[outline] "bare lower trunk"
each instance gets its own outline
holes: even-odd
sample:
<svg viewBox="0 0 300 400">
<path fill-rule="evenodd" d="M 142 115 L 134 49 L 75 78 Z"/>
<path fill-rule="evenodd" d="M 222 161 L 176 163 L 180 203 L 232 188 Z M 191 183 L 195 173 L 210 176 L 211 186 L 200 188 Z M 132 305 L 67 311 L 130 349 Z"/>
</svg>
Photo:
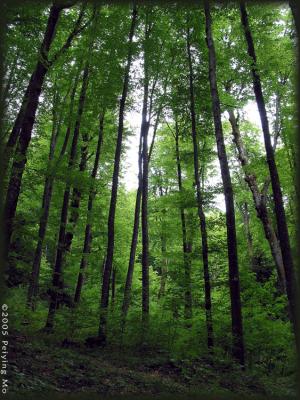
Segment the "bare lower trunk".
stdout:
<svg viewBox="0 0 300 400">
<path fill-rule="evenodd" d="M 235 220 L 235 211 L 232 185 L 225 146 L 221 118 L 221 110 L 216 78 L 216 60 L 215 51 L 212 34 L 212 25 L 209 2 L 205 0 L 206 38 L 209 55 L 209 76 L 215 131 L 218 155 L 220 166 L 225 200 L 226 212 L 227 241 L 229 269 L 229 281 L 231 304 L 232 335 L 233 337 L 233 356 L 238 360 L 241 365 L 244 365 L 244 349 L 243 328 L 240 288 L 237 246 Z"/>
<path fill-rule="evenodd" d="M 141 155 L 142 147 L 142 131 L 140 134 L 140 139 L 138 157 L 138 188 L 136 194 L 134 218 L 133 230 L 132 235 L 130 252 L 129 261 L 126 278 L 123 301 L 122 305 L 121 322 L 121 331 L 123 332 L 125 328 L 126 319 L 130 303 L 130 298 L 131 290 L 134 268 L 135 259 L 138 237 L 139 226 L 140 216 L 141 200 L 142 192 L 142 153 Z"/>
</svg>

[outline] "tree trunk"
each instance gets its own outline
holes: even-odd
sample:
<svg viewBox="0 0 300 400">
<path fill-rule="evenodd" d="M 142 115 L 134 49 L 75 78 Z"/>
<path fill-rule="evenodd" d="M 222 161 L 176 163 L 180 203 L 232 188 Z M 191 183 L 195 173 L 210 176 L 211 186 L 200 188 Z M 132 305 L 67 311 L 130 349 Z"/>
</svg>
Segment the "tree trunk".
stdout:
<svg viewBox="0 0 300 400">
<path fill-rule="evenodd" d="M 34 310 L 35 306 L 35 302 L 38 292 L 38 285 L 43 245 L 46 233 L 53 188 L 54 176 L 55 172 L 52 172 L 46 176 L 43 195 L 42 206 L 42 213 L 40 217 L 39 224 L 38 239 L 35 251 L 30 281 L 29 284 L 27 296 L 27 305 Z M 70 106 L 68 126 L 65 137 L 56 165 L 58 165 L 65 153 L 71 132 L 72 114 L 73 114 L 74 100 L 79 80 L 80 70 L 78 70 L 70 99 Z M 54 156 L 54 147 L 52 152 L 51 150 L 52 146 L 50 145 L 49 161 L 51 162 Z"/>
<path fill-rule="evenodd" d="M 299 29 L 300 19 L 299 4 L 297 7 L 297 3 L 296 0 L 289 0 L 289 3 L 290 7 L 294 20 L 294 22 L 296 29 L 298 37 L 298 41 L 300 36 L 299 32 L 300 28 Z"/>
<path fill-rule="evenodd" d="M 65 252 L 70 252 L 75 229 L 79 218 L 79 210 L 81 198 L 81 190 L 74 186 L 72 193 L 71 200 L 71 210 L 69 220 L 69 230 L 65 234 Z M 82 136 L 81 157 L 79 168 L 79 170 L 82 174 L 86 169 L 88 153 L 88 144 L 89 138 L 87 134 L 83 132 Z"/>
<path fill-rule="evenodd" d="M 191 251 L 191 247 L 188 243 L 187 236 L 186 220 L 185 215 L 185 209 L 181 204 L 180 209 L 180 215 L 182 235 L 183 263 L 184 261 L 184 319 L 191 319 L 193 315 L 192 302 L 191 274 L 191 259 L 190 255 Z M 180 163 L 179 137 L 179 132 L 177 120 L 175 120 L 175 135 L 176 157 L 177 171 L 178 187 L 182 202 L 183 189 L 182 186 L 181 161 Z"/>
<path fill-rule="evenodd" d="M 115 292 L 116 276 L 116 267 L 114 267 L 113 269 L 112 267 L 111 282 L 111 304 L 112 308 L 114 306 L 115 296 Z"/>
<path fill-rule="evenodd" d="M 115 235 L 114 230 L 117 196 L 121 153 L 122 147 L 124 116 L 125 107 L 128 89 L 129 75 L 132 59 L 132 42 L 137 19 L 137 10 L 135 5 L 133 8 L 131 25 L 129 35 L 129 46 L 125 71 L 124 78 L 122 95 L 120 100 L 118 129 L 114 168 L 112 181 L 112 185 L 110 205 L 108 220 L 108 240 L 105 264 L 104 266 L 102 284 L 100 310 L 100 317 L 98 335 L 104 344 L 106 341 L 106 333 L 107 311 L 109 300 L 109 285 L 114 252 L 114 243 Z"/>
<path fill-rule="evenodd" d="M 254 254 L 253 243 L 253 239 L 252 234 L 250 228 L 250 216 L 248 207 L 248 203 L 246 201 L 239 205 L 238 206 L 242 216 L 247 245 L 248 252 L 248 256 L 250 260 L 251 265 L 251 269 L 254 273 L 255 267 Z"/>
<path fill-rule="evenodd" d="M 70 183 L 67 182 L 64 193 L 63 202 L 61 212 L 61 216 L 59 234 L 56 255 L 56 259 L 53 271 L 52 285 L 48 315 L 45 328 L 49 331 L 53 329 L 55 313 L 58 302 L 59 289 L 63 289 L 61 284 L 63 259 L 65 252 L 65 235 L 67 220 L 69 203 L 70 193 Z M 84 70 L 81 91 L 79 100 L 77 116 L 75 124 L 73 137 L 69 159 L 68 166 L 68 172 L 70 173 L 75 163 L 78 142 L 81 122 L 84 106 L 88 83 L 89 69 L 89 61 L 87 61 Z"/>
<path fill-rule="evenodd" d="M 164 296 L 168 270 L 168 260 L 166 252 L 166 241 L 167 241 L 165 225 L 165 218 L 166 210 L 164 209 L 162 210 L 161 229 L 161 233 L 160 237 L 161 241 L 161 271 L 160 282 L 160 286 L 158 294 L 158 299 L 159 299 Z M 163 194 L 164 196 L 162 187 L 160 187 L 160 195 L 162 198 Z"/>
<path fill-rule="evenodd" d="M 218 155 L 220 166 L 225 200 L 226 210 L 227 242 L 228 250 L 229 272 L 229 281 L 231 304 L 232 334 L 233 338 L 233 356 L 239 361 L 241 365 L 244 365 L 244 349 L 243 328 L 241 303 L 237 247 L 235 220 L 235 214 L 233 192 L 223 134 L 221 119 L 221 110 L 216 78 L 216 61 L 215 50 L 212 35 L 210 8 L 209 2 L 205 0 L 206 34 L 206 38 L 209 55 L 209 76 L 215 131 Z"/>
<path fill-rule="evenodd" d="M 132 283 L 134 268 L 136 249 L 137 245 L 139 228 L 140 212 L 141 205 L 142 185 L 142 153 L 141 155 L 142 147 L 142 133 L 140 133 L 140 139 L 138 155 L 138 187 L 136 195 L 134 218 L 133 230 L 131 243 L 130 254 L 125 286 L 124 290 L 124 294 L 122 306 L 121 321 L 121 331 L 124 332 L 126 320 L 127 315 L 130 304 L 130 295 Z M 149 150 L 148 159 L 148 163 L 150 162 L 155 140 L 157 130 L 161 112 L 161 108 L 159 108 L 156 118 L 151 144 Z"/>
<path fill-rule="evenodd" d="M 142 121 L 141 132 L 143 141 L 142 142 L 142 194 L 141 217 L 142 239 L 142 334 L 143 340 L 148 328 L 149 320 L 149 246 L 148 223 L 148 180 L 149 166 L 148 143 L 149 121 L 147 118 L 148 108 L 148 90 L 149 81 L 146 49 L 144 47 L 144 94 L 142 114 Z M 146 23 L 145 32 L 145 42 L 147 42 L 148 36 L 148 27 Z"/>
<path fill-rule="evenodd" d="M 127 316 L 130 303 L 130 298 L 134 267 L 136 251 L 138 239 L 139 224 L 140 218 L 141 199 L 142 193 L 142 132 L 141 130 L 140 135 L 139 149 L 138 156 L 138 188 L 137 188 L 135 205 L 134 220 L 131 244 L 129 261 L 127 273 L 122 306 L 121 321 L 121 331 L 124 332 L 126 321 Z"/>
<path fill-rule="evenodd" d="M 43 82 L 46 74 L 48 70 L 47 57 L 50 47 L 55 35 L 56 26 L 61 12 L 61 8 L 54 5 L 51 8 L 43 41 L 39 53 L 39 59 L 30 80 L 23 99 L 21 108 L 19 112 L 4 152 L 3 173 L 5 174 L 12 151 L 19 136 L 15 159 L 12 166 L 12 170 L 8 186 L 4 211 L 4 223 L 6 228 L 5 237 L 4 256 L 6 261 L 8 256 L 10 242 L 13 229 L 13 223 L 16 211 L 21 185 L 22 177 L 27 160 L 26 156 L 28 146 L 30 142 L 38 104 Z"/>
<path fill-rule="evenodd" d="M 243 141 L 240 132 L 238 123 L 233 111 L 234 110 L 228 110 L 230 123 L 232 128 L 232 132 L 238 152 L 238 157 L 243 169 L 245 180 L 252 194 L 257 213 L 257 217 L 261 220 L 266 238 L 268 242 L 277 272 L 279 287 L 281 292 L 285 292 L 286 282 L 283 261 L 279 242 L 277 237 L 267 208 L 265 195 L 259 189 L 255 175 L 250 174 L 248 168 L 248 159 Z"/>
<path fill-rule="evenodd" d="M 3 103 L 3 115 L 5 115 L 8 107 L 8 99 L 14 76 L 15 72 L 17 68 L 17 64 L 19 56 L 19 54 L 15 54 L 15 56 L 10 67 L 9 75 L 8 75 L 7 79 L 6 84 L 1 94 L 1 99 L 0 101 L 2 105 Z M 3 140 L 5 139 L 2 135 L 1 139 Z"/>
<path fill-rule="evenodd" d="M 192 302 L 191 279 L 191 247 L 187 239 L 187 229 L 186 224 L 185 209 L 181 204 L 180 208 L 180 212 L 182 232 L 182 241 L 184 264 L 184 286 L 185 294 L 184 315 L 185 319 L 192 319 Z M 175 134 L 176 154 L 177 172 L 178 184 L 179 192 L 182 198 L 183 192 L 182 181 L 181 164 L 180 160 L 179 139 L 179 132 L 177 120 L 175 120 L 175 126 L 176 130 Z"/>
<path fill-rule="evenodd" d="M 91 219 L 93 204 L 95 197 L 96 193 L 95 188 L 95 180 L 98 170 L 103 138 L 104 112 L 100 115 L 99 122 L 99 132 L 97 145 L 96 152 L 93 169 L 91 175 L 91 184 L 89 193 L 88 204 L 87 217 L 85 231 L 85 235 L 82 256 L 80 266 L 74 298 L 74 303 L 78 304 L 80 300 L 82 287 L 84 282 L 84 273 L 87 267 L 88 263 L 88 257 L 90 253 L 92 240 L 91 225 Z"/>
<path fill-rule="evenodd" d="M 240 6 L 241 20 L 244 30 L 248 53 L 252 60 L 252 64 L 251 69 L 253 81 L 253 87 L 260 116 L 264 139 L 267 159 L 271 180 L 274 202 L 277 228 L 284 266 L 286 279 L 286 289 L 289 302 L 291 317 L 296 338 L 296 346 L 300 354 L 300 347 L 299 324 L 297 312 L 297 285 L 290 245 L 289 236 L 282 195 L 279 176 L 278 172 L 271 140 L 269 126 L 259 72 L 256 65 L 256 57 L 254 44 L 249 24 L 245 2 L 242 0 Z"/>
<path fill-rule="evenodd" d="M 198 215 L 200 224 L 200 228 L 202 244 L 202 252 L 203 268 L 205 292 L 205 304 L 208 348 L 213 347 L 213 330 L 211 306 L 211 290 L 209 270 L 208 257 L 207 231 L 206 226 L 206 220 L 203 208 L 203 200 L 200 185 L 199 170 L 198 145 L 196 127 L 195 101 L 194 94 L 194 85 L 193 70 L 190 46 L 190 32 L 188 27 L 187 34 L 187 48 L 189 71 L 190 106 L 191 119 L 192 125 L 193 153 L 194 159 L 194 177 L 196 186 L 197 204 Z"/>
<path fill-rule="evenodd" d="M 48 169 L 50 166 L 50 164 L 54 157 L 55 150 L 59 131 L 60 127 L 59 126 L 60 122 L 58 121 L 56 108 L 57 106 L 57 92 L 55 92 L 53 102 L 53 109 L 52 116 L 53 114 L 52 132 L 50 142 L 50 147 L 48 159 Z M 37 269 L 37 261 L 34 259 L 33 267 L 30 281 L 28 291 L 27 301 L 27 305 L 34 310 L 34 305 L 32 301 L 32 297 L 37 295 L 37 282 L 38 280 L 40 261 Z M 42 217 L 44 217 L 43 209 L 45 211 L 45 204 L 48 205 L 47 212 L 47 217 L 49 210 L 49 197 L 51 197 L 52 191 L 52 187 L 51 182 L 48 175 L 45 180 L 45 182 L 42 203 Z M 37 256 L 41 259 L 42 248 L 42 244 L 40 238 L 41 235 L 45 235 L 46 227 L 47 223 L 44 218 L 39 220 L 41 220 L 41 224 L 42 230 L 39 230 L 39 237 L 37 246 L 38 252 Z"/>
</svg>

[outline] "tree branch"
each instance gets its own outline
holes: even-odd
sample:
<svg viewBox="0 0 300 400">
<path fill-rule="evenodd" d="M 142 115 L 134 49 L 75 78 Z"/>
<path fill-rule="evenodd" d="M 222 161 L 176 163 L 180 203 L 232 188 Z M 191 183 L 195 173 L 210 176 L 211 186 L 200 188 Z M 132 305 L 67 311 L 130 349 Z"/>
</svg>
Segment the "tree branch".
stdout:
<svg viewBox="0 0 300 400">
<path fill-rule="evenodd" d="M 85 3 L 82 7 L 80 11 L 79 15 L 76 21 L 73 29 L 69 35 L 67 39 L 63 45 L 55 54 L 52 58 L 52 59 L 48 61 L 50 65 L 51 65 L 56 62 L 59 57 L 64 53 L 65 53 L 67 49 L 71 46 L 72 42 L 76 36 L 84 30 L 90 23 L 93 19 L 95 15 L 95 11 L 92 16 L 85 24 L 81 25 L 81 23 L 85 14 L 85 12 L 87 4 Z"/>
</svg>

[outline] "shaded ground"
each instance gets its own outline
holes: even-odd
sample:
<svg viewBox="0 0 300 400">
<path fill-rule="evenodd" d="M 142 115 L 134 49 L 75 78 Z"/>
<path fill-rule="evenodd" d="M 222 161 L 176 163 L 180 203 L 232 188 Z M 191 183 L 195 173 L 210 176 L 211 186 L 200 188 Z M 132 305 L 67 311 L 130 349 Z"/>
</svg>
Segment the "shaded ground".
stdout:
<svg viewBox="0 0 300 400">
<path fill-rule="evenodd" d="M 124 349 L 115 349 L 88 348 L 83 344 L 75 344 L 67 348 L 46 338 L 36 337 L 34 341 L 20 334 L 10 334 L 9 353 L 9 394 L 7 398 L 20 399 L 31 393 L 28 398 L 33 398 L 35 392 L 37 399 L 52 398 L 53 393 L 57 395 L 65 393 L 88 394 L 89 399 L 113 396 L 130 396 L 130 398 L 151 398 L 169 394 L 170 399 L 178 398 L 233 399 L 246 398 L 265 399 L 271 398 L 282 399 L 295 399 L 296 395 L 291 383 L 292 379 L 285 378 L 277 379 L 261 379 L 254 375 L 229 366 L 228 364 L 219 362 L 212 366 L 208 359 L 201 359 L 190 361 L 177 361 L 169 359 L 165 353 L 135 352 Z M 73 396 L 68 398 L 78 398 Z"/>
</svg>

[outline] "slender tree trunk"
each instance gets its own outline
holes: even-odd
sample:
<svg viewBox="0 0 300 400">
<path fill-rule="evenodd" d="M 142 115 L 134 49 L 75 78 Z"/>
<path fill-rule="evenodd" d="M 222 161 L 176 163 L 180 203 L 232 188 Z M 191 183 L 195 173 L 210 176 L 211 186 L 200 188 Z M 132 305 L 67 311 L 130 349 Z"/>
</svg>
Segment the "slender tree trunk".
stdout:
<svg viewBox="0 0 300 400">
<path fill-rule="evenodd" d="M 11 66 L 10 64 L 10 69 L 9 74 L 7 78 L 6 84 L 1 94 L 1 100 L 0 100 L 3 105 L 3 112 L 4 116 L 6 114 L 9 102 L 9 97 L 10 89 L 11 89 L 14 76 L 17 67 L 18 57 L 19 59 L 19 54 L 16 54 L 13 60 Z M 4 139 L 4 137 L 1 138 Z"/>
<path fill-rule="evenodd" d="M 70 252 L 74 235 L 74 233 L 79 217 L 79 210 L 81 198 L 81 191 L 78 187 L 74 187 L 72 192 L 71 201 L 71 210 L 69 219 L 68 223 L 69 227 L 68 231 L 65 234 L 65 252 Z M 87 134 L 83 132 L 82 136 L 81 157 L 79 168 L 79 172 L 83 173 L 86 169 L 88 153 L 88 144 L 89 138 Z"/>
<path fill-rule="evenodd" d="M 132 59 L 132 42 L 137 19 L 137 10 L 135 5 L 133 8 L 131 25 L 129 35 L 129 46 L 125 71 L 124 78 L 122 95 L 120 100 L 119 115 L 119 120 L 115 158 L 114 168 L 112 181 L 112 185 L 110 205 L 108 221 L 108 240 L 105 264 L 104 266 L 102 284 L 100 310 L 100 316 L 98 336 L 105 344 L 106 340 L 106 333 L 107 311 L 109 300 L 109 285 L 114 252 L 114 245 L 115 233 L 114 231 L 116 206 L 118 189 L 119 172 L 121 155 L 123 134 L 124 114 L 129 82 L 129 75 Z"/>
<path fill-rule="evenodd" d="M 237 248 L 233 191 L 225 146 L 222 127 L 220 103 L 216 78 L 216 60 L 215 51 L 212 34 L 210 7 L 209 2 L 205 0 L 206 34 L 206 38 L 209 55 L 209 76 L 215 131 L 218 155 L 220 164 L 222 178 L 226 209 L 227 242 L 228 250 L 229 272 L 229 282 L 231 302 L 232 335 L 233 337 L 233 356 L 238 360 L 241 365 L 244 365 L 244 348 L 243 329 L 239 274 Z"/>
<path fill-rule="evenodd" d="M 286 282 L 286 289 L 289 302 L 291 316 L 294 330 L 296 337 L 296 345 L 299 354 L 300 352 L 300 345 L 299 324 L 297 312 L 297 285 L 293 261 L 291 251 L 287 224 L 284 207 L 279 177 L 273 149 L 271 142 L 271 138 L 269 126 L 259 72 L 256 65 L 256 57 L 254 44 L 248 20 L 248 16 L 244 0 L 240 4 L 241 20 L 244 30 L 248 53 L 252 60 L 252 64 L 251 69 L 253 81 L 253 88 L 260 116 L 264 139 L 267 159 L 270 175 L 273 194 L 277 227 L 281 250 L 285 270 Z"/>
<path fill-rule="evenodd" d="M 139 228 L 140 214 L 142 191 L 142 153 L 141 155 L 142 147 L 142 131 L 140 134 L 140 139 L 138 155 L 138 187 L 136 195 L 134 218 L 133 230 L 131 244 L 129 261 L 126 278 L 123 301 L 122 305 L 121 322 L 121 331 L 124 332 L 126 320 L 127 315 L 130 304 L 130 296 L 133 276 L 135 259 L 138 237 Z M 153 136 L 149 150 L 148 163 L 150 162 L 155 140 L 157 130 L 161 112 L 161 108 L 157 112 L 156 120 L 154 126 Z"/>
<path fill-rule="evenodd" d="M 254 272 L 255 268 L 254 252 L 253 243 L 253 239 L 250 227 L 250 218 L 248 206 L 248 204 L 246 201 L 238 205 L 238 207 L 242 216 L 247 245 L 248 252 L 248 256 L 250 260 L 251 268 L 252 272 Z"/>
<path fill-rule="evenodd" d="M 238 152 L 238 157 L 243 169 L 245 180 L 252 194 L 258 218 L 261 220 L 266 238 L 268 242 L 276 268 L 278 277 L 279 288 L 281 292 L 285 292 L 286 280 L 282 256 L 279 242 L 277 237 L 267 208 L 265 194 L 260 191 L 257 183 L 256 176 L 251 174 L 248 169 L 248 159 L 243 141 L 240 132 L 238 123 L 233 111 L 234 110 L 229 110 L 229 120 L 232 128 L 232 132 Z"/>
<path fill-rule="evenodd" d="M 147 105 L 148 101 L 148 89 L 149 79 L 148 74 L 147 55 L 144 49 L 144 95 L 142 115 L 142 126 L 141 128 L 143 141 L 142 144 L 142 159 L 143 163 L 142 184 L 142 194 L 141 217 L 142 239 L 142 324 L 143 340 L 148 328 L 149 320 L 149 246 L 148 223 L 148 179 L 149 167 L 148 143 L 149 121 L 147 118 L 148 109 Z M 148 27 L 146 26 L 145 31 L 146 29 L 145 41 L 147 41 L 147 31 Z"/>
<path fill-rule="evenodd" d="M 158 299 L 159 299 L 164 296 L 168 270 L 168 260 L 166 252 L 167 249 L 166 246 L 167 237 L 166 239 L 165 221 L 165 217 L 166 211 L 165 209 L 162 210 L 161 229 L 161 271 L 160 282 L 160 286 L 158 294 Z M 163 194 L 164 196 L 162 187 L 160 187 L 160 195 L 162 198 Z"/>
<path fill-rule="evenodd" d="M 166 283 L 167 279 L 168 269 L 168 259 L 166 253 L 166 238 L 163 234 L 161 237 L 161 248 L 162 256 L 161 265 L 161 269 L 160 286 L 158 294 L 158 299 L 160 299 L 164 296 L 165 292 Z"/>
<path fill-rule="evenodd" d="M 182 241 L 184 264 L 184 275 L 185 277 L 184 282 L 185 294 L 184 315 L 185 319 L 192 319 L 192 302 L 191 279 L 191 247 L 187 239 L 187 231 L 185 211 L 184 207 L 181 204 L 180 208 L 180 212 L 182 232 Z M 183 191 L 182 182 L 182 177 L 180 157 L 179 142 L 179 132 L 177 120 L 175 120 L 175 126 L 176 130 L 175 135 L 176 155 L 177 171 L 178 184 L 179 192 L 182 198 Z"/>
<path fill-rule="evenodd" d="M 140 134 L 140 138 L 138 156 L 138 186 L 136 194 L 135 208 L 133 229 L 131 242 L 130 255 L 125 285 L 123 301 L 122 305 L 121 322 L 121 331 L 124 332 L 126 320 L 130 303 L 130 298 L 134 267 L 136 251 L 138 239 L 139 224 L 140 218 L 141 199 L 142 193 L 142 132 L 141 130 Z"/>
<path fill-rule="evenodd" d="M 35 302 L 38 292 L 38 285 L 43 244 L 45 238 L 48 221 L 50 207 L 52 196 L 54 177 L 55 172 L 51 173 L 46 176 L 42 202 L 42 211 L 39 223 L 38 239 L 35 251 L 32 268 L 31 276 L 28 289 L 27 298 L 27 305 L 33 309 L 35 308 Z M 58 165 L 65 153 L 71 132 L 71 127 L 75 95 L 77 89 L 80 72 L 80 68 L 75 78 L 75 81 L 71 95 L 70 107 L 68 125 L 64 140 L 56 165 Z M 54 147 L 56 146 L 50 145 L 49 161 L 51 162 L 54 156 Z M 52 146 L 53 150 L 51 150 Z"/>
<path fill-rule="evenodd" d="M 70 183 L 68 182 L 65 188 L 61 212 L 61 216 L 59 234 L 56 255 L 56 259 L 53 272 L 52 286 L 53 286 L 51 295 L 47 320 L 45 328 L 49 331 L 53 329 L 55 313 L 58 303 L 58 291 L 63 288 L 61 286 L 63 258 L 65 253 L 65 236 L 68 212 L 70 193 Z M 75 124 L 73 137 L 69 159 L 68 170 L 70 173 L 75 163 L 78 140 L 79 138 L 81 121 L 84 108 L 85 99 L 88 85 L 89 67 L 89 61 L 87 61 L 84 70 L 81 91 L 79 100 L 77 116 Z"/>
<path fill-rule="evenodd" d="M 30 80 L 23 99 L 21 108 L 16 119 L 15 123 L 3 154 L 4 159 L 3 166 L 5 175 L 9 160 L 18 137 L 19 139 L 16 150 L 16 156 L 12 166 L 12 170 L 8 186 L 4 211 L 4 223 L 6 228 L 5 237 L 4 255 L 6 260 L 8 256 L 10 241 L 13 229 L 13 223 L 16 211 L 21 185 L 22 177 L 27 160 L 26 156 L 28 146 L 30 142 L 38 104 L 43 82 L 48 69 L 47 57 L 50 47 L 55 35 L 56 26 L 61 12 L 61 8 L 54 5 L 51 7 L 43 42 L 39 54 L 39 59 Z"/>
<path fill-rule="evenodd" d="M 208 259 L 208 248 L 207 237 L 206 220 L 203 208 L 203 200 L 200 186 L 199 169 L 198 143 L 197 139 L 195 105 L 194 92 L 193 71 L 190 47 L 190 33 L 188 27 L 187 36 L 187 48 L 189 71 L 190 106 L 191 119 L 192 125 L 193 151 L 194 161 L 194 175 L 196 187 L 198 216 L 200 224 L 200 228 L 202 243 L 202 252 L 203 268 L 205 291 L 205 307 L 206 315 L 207 337 L 207 344 L 210 349 L 213 345 L 213 330 L 211 306 L 211 290 Z"/>
<path fill-rule="evenodd" d="M 116 267 L 113 267 L 111 277 L 111 304 L 112 308 L 114 305 L 115 297 L 115 293 L 116 277 Z"/>
<path fill-rule="evenodd" d="M 90 253 L 92 240 L 91 223 L 91 218 L 93 206 L 94 199 L 96 194 L 95 187 L 95 180 L 98 170 L 101 151 L 103 139 L 104 119 L 104 112 L 100 115 L 99 122 L 99 132 L 97 145 L 96 152 L 93 169 L 91 175 L 91 184 L 89 193 L 88 204 L 87 217 L 85 231 L 85 235 L 82 255 L 75 293 L 74 298 L 74 303 L 78 304 L 80 300 L 82 288 L 84 281 L 84 273 L 87 267 L 88 263 L 88 257 Z"/>
<path fill-rule="evenodd" d="M 57 91 L 54 96 L 53 105 L 53 117 L 52 132 L 50 142 L 50 147 L 48 159 L 48 169 L 50 164 L 54 157 L 55 150 L 59 131 L 60 127 L 60 123 L 58 120 L 56 106 L 57 108 Z M 31 278 L 29 284 L 27 300 L 27 305 L 34 310 L 34 305 L 32 301 L 32 297 L 37 294 L 37 282 L 38 280 L 40 261 L 37 269 L 37 263 L 34 258 L 34 265 L 32 271 Z M 47 206 L 48 204 L 47 217 L 49 210 L 49 196 L 51 196 L 52 189 L 51 186 L 51 182 L 48 175 L 45 181 L 42 203 L 42 215 L 45 208 L 45 202 Z M 38 254 L 34 254 L 41 258 L 42 248 L 42 244 L 40 238 L 41 235 L 45 235 L 46 225 L 47 224 L 44 218 L 41 221 L 40 229 L 42 227 L 39 231 L 39 237 L 37 245 Z"/>
</svg>

